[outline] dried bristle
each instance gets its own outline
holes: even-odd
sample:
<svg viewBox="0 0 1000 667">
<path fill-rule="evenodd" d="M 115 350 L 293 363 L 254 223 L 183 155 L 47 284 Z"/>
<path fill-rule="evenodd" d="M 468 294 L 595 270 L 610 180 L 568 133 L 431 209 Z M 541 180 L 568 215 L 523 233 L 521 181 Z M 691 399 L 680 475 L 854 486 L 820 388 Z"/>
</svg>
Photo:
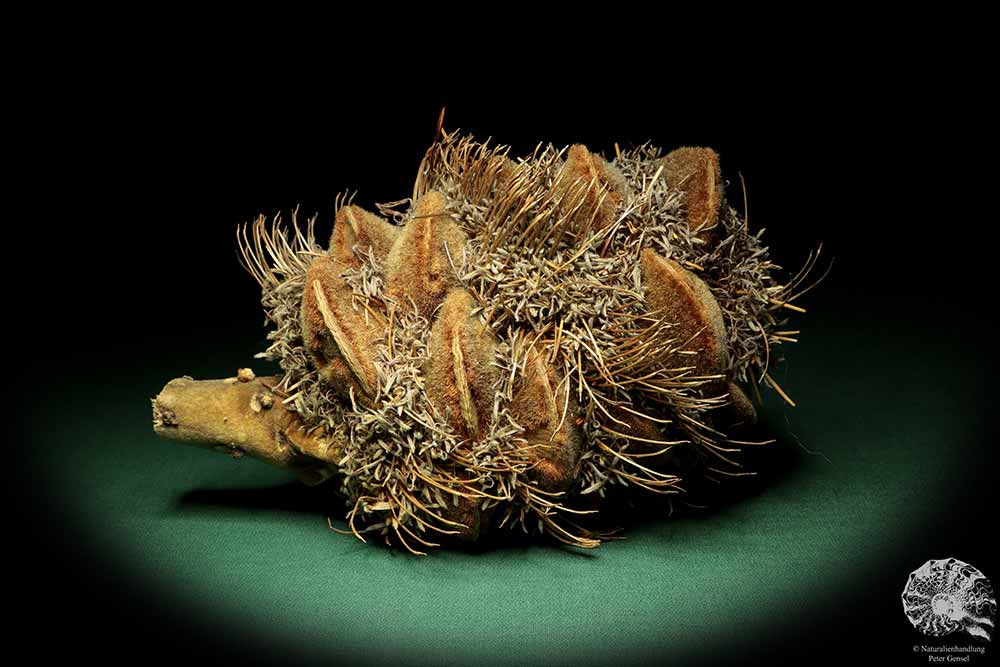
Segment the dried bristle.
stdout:
<svg viewBox="0 0 1000 667">
<path fill-rule="evenodd" d="M 386 268 L 386 291 L 389 297 L 404 305 L 408 305 L 411 299 L 416 305 L 419 313 L 429 319 L 450 289 L 460 285 L 451 263 L 460 263 L 465 250 L 466 236 L 450 217 L 446 198 L 441 192 L 429 191 L 415 205 L 412 218 L 406 225 L 389 252 Z"/>
<path fill-rule="evenodd" d="M 440 414 L 446 415 L 450 425 L 466 439 L 476 440 L 489 428 L 495 391 L 494 387 L 500 373 L 494 362 L 496 355 L 496 340 L 493 332 L 483 325 L 479 316 L 472 313 L 476 302 L 469 293 L 458 287 L 450 291 L 443 303 L 433 324 L 428 345 L 428 359 L 424 367 L 427 396 Z"/>
<path fill-rule="evenodd" d="M 689 474 L 701 460 L 696 446 L 684 439 L 678 429 L 663 424 L 662 418 L 655 421 L 648 415 L 644 416 L 629 412 L 621 411 L 615 416 L 626 424 L 621 425 L 622 432 L 628 435 L 628 448 L 624 453 L 643 466 L 662 472 L 680 476 Z"/>
<path fill-rule="evenodd" d="M 683 192 L 688 223 L 692 231 L 697 232 L 703 228 L 713 227 L 717 221 L 723 192 L 718 154 L 709 148 L 682 147 L 671 152 L 661 160 L 665 175 L 669 183 Z"/>
<path fill-rule="evenodd" d="M 685 351 L 697 353 L 687 357 L 690 362 L 681 364 L 695 367 L 693 375 L 701 377 L 721 375 L 726 371 L 729 363 L 726 331 L 721 310 L 710 290 L 701 279 L 680 266 L 674 261 L 660 256 L 651 249 L 645 249 L 642 255 L 643 282 L 646 289 L 646 298 L 652 309 L 675 325 L 681 348 Z"/>
<path fill-rule="evenodd" d="M 380 340 L 383 332 L 371 321 L 366 322 L 365 315 L 352 307 L 353 291 L 341 275 L 336 262 L 327 255 L 316 259 L 306 272 L 301 314 L 302 334 L 306 349 L 310 354 L 322 380 L 336 389 L 341 396 L 348 398 L 352 387 L 358 398 L 370 398 L 375 395 L 376 373 L 373 361 L 375 343 Z"/>
<path fill-rule="evenodd" d="M 378 216 L 354 205 L 347 205 L 338 209 L 329 246 L 329 254 L 338 262 L 346 266 L 357 268 L 361 266 L 361 260 L 371 252 L 377 262 L 383 263 L 400 233 L 400 229 Z"/>
</svg>

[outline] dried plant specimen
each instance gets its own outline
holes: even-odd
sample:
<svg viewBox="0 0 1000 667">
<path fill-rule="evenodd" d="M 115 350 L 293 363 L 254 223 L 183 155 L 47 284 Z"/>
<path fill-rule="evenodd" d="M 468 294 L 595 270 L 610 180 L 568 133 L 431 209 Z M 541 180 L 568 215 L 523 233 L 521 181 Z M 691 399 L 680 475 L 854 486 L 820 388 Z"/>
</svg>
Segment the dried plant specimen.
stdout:
<svg viewBox="0 0 1000 667">
<path fill-rule="evenodd" d="M 293 217 L 290 230 L 261 218 L 238 234 L 244 265 L 263 289 L 262 303 L 273 327 L 264 356 L 281 367 L 280 377 L 208 381 L 174 380 L 154 401 L 154 428 L 159 435 L 244 453 L 293 470 L 309 483 L 325 482 L 348 499 L 347 524 L 358 538 L 374 533 L 417 554 L 453 538 L 472 540 L 491 528 L 539 531 L 576 546 L 597 547 L 603 536 L 582 525 L 613 487 L 641 494 L 683 494 L 685 480 L 746 475 L 739 452 L 760 442 L 746 439 L 745 428 L 757 418 L 752 396 L 763 382 L 787 398 L 767 372 L 784 343 L 795 342 L 783 325 L 817 259 L 814 255 L 790 282 L 780 283 L 760 237 L 725 200 L 717 154 L 706 148 L 682 148 L 665 155 L 648 145 L 606 159 L 577 144 L 565 150 L 541 146 L 529 157 L 512 160 L 507 150 L 443 131 L 420 165 L 411 197 L 370 212 L 339 199 L 331 242 L 325 248 L 315 240 L 313 218 L 303 229 Z"/>
</svg>

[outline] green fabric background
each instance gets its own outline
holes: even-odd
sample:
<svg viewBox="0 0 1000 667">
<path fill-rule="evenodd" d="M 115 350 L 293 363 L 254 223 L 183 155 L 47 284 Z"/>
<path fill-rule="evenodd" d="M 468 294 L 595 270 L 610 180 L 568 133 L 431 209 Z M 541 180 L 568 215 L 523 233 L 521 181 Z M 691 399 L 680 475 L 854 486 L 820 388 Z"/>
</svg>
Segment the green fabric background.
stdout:
<svg viewBox="0 0 1000 667">
<path fill-rule="evenodd" d="M 777 377 L 800 405 L 793 410 L 769 400 L 767 417 L 782 432 L 787 418 L 795 438 L 784 435 L 774 449 L 781 468 L 758 493 L 693 518 L 647 520 L 629 528 L 627 538 L 587 552 L 525 541 L 479 553 L 443 551 L 420 559 L 330 532 L 316 490 L 297 489 L 287 474 L 246 458 L 240 461 L 156 438 L 151 431 L 149 399 L 174 375 L 225 376 L 240 362 L 240 346 L 209 359 L 184 356 L 152 368 L 117 369 L 115 383 L 87 388 L 67 384 L 55 389 L 49 399 L 70 407 L 65 418 L 48 422 L 35 452 L 40 475 L 86 539 L 80 548 L 110 560 L 120 572 L 120 586 L 144 585 L 154 592 L 150 604 L 167 606 L 238 641 L 251 635 L 297 654 L 338 661 L 407 657 L 420 660 L 533 662 L 620 659 L 664 652 L 679 658 L 773 633 L 775 624 L 828 602 L 877 569 L 899 541 L 911 541 L 946 499 L 968 463 L 960 454 L 961 444 L 979 425 L 968 414 L 980 374 L 959 331 L 911 338 L 869 328 L 864 316 L 807 315 L 801 318 L 803 333 Z M 896 597 L 908 572 L 899 572 L 899 581 L 886 584 Z M 940 455 L 946 442 L 953 453 Z"/>
</svg>

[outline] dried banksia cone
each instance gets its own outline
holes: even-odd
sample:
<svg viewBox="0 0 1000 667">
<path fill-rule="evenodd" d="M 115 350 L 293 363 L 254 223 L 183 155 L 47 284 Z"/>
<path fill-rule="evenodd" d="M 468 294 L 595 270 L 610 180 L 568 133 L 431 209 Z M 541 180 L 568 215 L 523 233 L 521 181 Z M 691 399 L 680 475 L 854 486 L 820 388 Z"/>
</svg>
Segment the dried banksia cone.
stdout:
<svg viewBox="0 0 1000 667">
<path fill-rule="evenodd" d="M 761 238 L 725 200 L 717 153 L 705 148 L 682 148 L 665 155 L 647 145 L 607 159 L 578 144 L 560 151 L 550 146 L 515 162 L 505 150 L 444 132 L 422 161 L 410 199 L 378 206 L 381 216 L 340 200 L 328 248 L 316 244 L 313 218 L 302 230 L 293 218 L 291 231 L 260 218 L 238 235 L 244 265 L 262 287 L 262 302 L 273 327 L 263 357 L 279 363 L 280 377 L 255 379 L 248 373 L 222 381 L 174 380 L 154 401 L 154 428 L 159 435 L 247 454 L 294 471 L 312 484 L 330 478 L 331 498 L 348 498 L 347 526 L 361 540 L 371 533 L 418 554 L 451 540 L 474 540 L 490 528 L 543 532 L 571 545 L 595 547 L 603 535 L 586 526 L 617 488 L 639 497 L 684 494 L 689 481 L 747 475 L 740 453 L 758 443 L 745 428 L 756 420 L 757 385 L 769 386 L 791 402 L 767 371 L 796 333 L 784 328 L 784 313 L 803 310 L 795 305 L 815 257 L 788 283 L 779 283 Z"/>
</svg>

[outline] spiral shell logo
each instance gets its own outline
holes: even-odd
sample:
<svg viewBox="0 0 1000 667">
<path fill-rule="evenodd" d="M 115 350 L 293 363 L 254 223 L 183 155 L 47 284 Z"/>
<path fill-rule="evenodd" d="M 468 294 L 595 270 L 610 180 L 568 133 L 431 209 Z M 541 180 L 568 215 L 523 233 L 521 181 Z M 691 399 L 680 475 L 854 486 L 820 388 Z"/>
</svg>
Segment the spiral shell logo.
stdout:
<svg viewBox="0 0 1000 667">
<path fill-rule="evenodd" d="M 961 631 L 990 642 L 996 615 L 996 598 L 990 582 L 977 568 L 954 558 L 938 560 L 929 560 L 910 574 L 902 594 L 902 601 L 905 614 L 913 626 L 922 633 L 929 636 L 940 637 Z"/>
</svg>

